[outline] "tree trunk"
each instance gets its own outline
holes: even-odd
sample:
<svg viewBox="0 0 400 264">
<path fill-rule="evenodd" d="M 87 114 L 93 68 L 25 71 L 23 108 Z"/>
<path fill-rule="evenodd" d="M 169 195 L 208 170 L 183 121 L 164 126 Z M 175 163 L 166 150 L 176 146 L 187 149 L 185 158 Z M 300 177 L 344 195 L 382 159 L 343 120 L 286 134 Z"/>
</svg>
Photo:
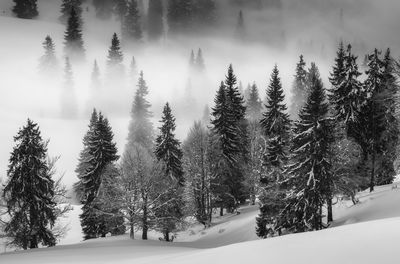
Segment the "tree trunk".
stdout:
<svg viewBox="0 0 400 264">
<path fill-rule="evenodd" d="M 130 213 L 130 238 L 133 239 L 134 239 L 134 215 L 133 210 L 131 207 L 132 211 Z"/>
<path fill-rule="evenodd" d="M 148 238 L 148 224 L 147 220 L 148 216 L 147 205 L 148 204 L 144 203 L 143 210 L 142 227 L 142 238 L 143 240 L 147 240 Z"/>
<path fill-rule="evenodd" d="M 221 205 L 220 210 L 220 216 L 223 216 L 223 209 L 224 209 Z"/>
<path fill-rule="evenodd" d="M 328 198 L 327 201 L 327 209 L 328 213 L 327 218 L 327 222 L 329 223 L 333 221 L 333 217 L 332 202 L 332 198 Z"/>
<path fill-rule="evenodd" d="M 370 180 L 370 192 L 373 192 L 374 191 L 375 181 L 375 150 L 373 150 L 372 157 L 372 164 Z"/>
<path fill-rule="evenodd" d="M 165 231 L 164 234 L 164 238 L 166 242 L 169 242 L 170 240 L 169 235 L 169 231 Z"/>
</svg>

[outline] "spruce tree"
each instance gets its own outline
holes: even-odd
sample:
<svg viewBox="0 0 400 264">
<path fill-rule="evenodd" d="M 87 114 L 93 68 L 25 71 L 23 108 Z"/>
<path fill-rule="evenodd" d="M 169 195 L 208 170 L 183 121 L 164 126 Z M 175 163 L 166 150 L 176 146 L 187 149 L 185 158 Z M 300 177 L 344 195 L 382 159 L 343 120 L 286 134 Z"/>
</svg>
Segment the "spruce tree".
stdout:
<svg viewBox="0 0 400 264">
<path fill-rule="evenodd" d="M 199 48 L 197 54 L 195 62 L 196 68 L 198 71 L 199 72 L 204 72 L 205 68 L 205 64 L 202 51 L 201 48 Z"/>
<path fill-rule="evenodd" d="M 266 110 L 260 123 L 262 132 L 266 141 L 264 159 L 264 163 L 267 173 L 261 181 L 263 184 L 263 190 L 260 196 L 260 213 L 257 219 L 257 236 L 265 238 L 276 230 L 279 234 L 281 229 L 274 230 L 280 223 L 278 215 L 284 207 L 282 201 L 284 197 L 283 191 L 280 186 L 284 176 L 283 172 L 288 160 L 289 140 L 291 124 L 287 110 L 286 104 L 284 102 L 285 98 L 277 66 L 275 66 L 271 75 L 270 85 L 267 90 L 267 103 L 265 106 Z M 271 231 L 266 227 L 271 225 Z"/>
<path fill-rule="evenodd" d="M 160 133 L 156 139 L 155 156 L 163 165 L 163 175 L 160 175 L 161 178 L 159 182 L 166 191 L 161 195 L 159 203 L 160 205 L 155 213 L 157 218 L 159 219 L 156 224 L 159 230 L 164 234 L 164 238 L 166 241 L 170 241 L 170 233 L 175 230 L 177 224 L 183 216 L 183 204 L 182 189 L 184 182 L 182 163 L 182 158 L 183 154 L 180 146 L 180 142 L 175 138 L 175 120 L 168 102 L 164 108 L 161 122 Z"/>
<path fill-rule="evenodd" d="M 128 10 L 126 15 L 123 21 L 122 30 L 123 36 L 129 40 L 140 41 L 142 40 L 143 35 L 142 31 L 141 18 L 136 0 L 131 0 L 128 4 Z"/>
<path fill-rule="evenodd" d="M 37 17 L 39 13 L 38 14 L 37 5 L 37 0 L 13 0 L 15 4 L 12 10 L 15 15 L 19 18 L 27 19 L 31 19 Z"/>
<path fill-rule="evenodd" d="M 62 14 L 59 18 L 59 19 L 62 23 L 66 23 L 67 22 L 69 17 L 70 17 L 71 10 L 74 9 L 80 19 L 82 12 L 82 0 L 62 0 L 61 9 L 61 14 Z"/>
<path fill-rule="evenodd" d="M 128 146 L 139 143 L 148 150 L 152 149 L 153 143 L 153 127 L 151 121 L 152 114 L 150 109 L 152 105 L 147 101 L 146 97 L 148 94 L 148 88 L 142 71 L 139 78 L 135 95 L 131 111 L 131 122 L 129 128 L 128 142 Z"/>
<path fill-rule="evenodd" d="M 40 244 L 44 246 L 54 246 L 56 243 L 56 238 L 52 231 L 56 218 L 55 184 L 51 177 L 47 160 L 47 143 L 42 138 L 38 125 L 32 121 L 28 119 L 27 123 L 18 133 L 14 138 L 16 145 L 11 153 L 7 174 L 8 178 L 3 194 L 7 207 L 7 211 L 10 217 L 5 227 L 5 231 L 8 237 L 12 238 L 11 243 L 16 246 L 24 249 L 33 248 L 38 248 Z"/>
<path fill-rule="evenodd" d="M 333 107 L 334 113 L 334 117 L 340 122 L 344 122 L 347 136 L 355 138 L 357 140 L 358 136 L 358 132 L 355 130 L 359 119 L 358 115 L 360 103 L 360 99 L 362 96 L 362 85 L 358 78 L 361 74 L 358 70 L 357 57 L 352 54 L 352 49 L 351 45 L 348 46 L 346 52 L 343 47 L 343 43 L 340 43 L 335 61 L 335 65 L 331 74 L 330 80 L 332 87 L 329 91 L 329 99 L 330 103 Z"/>
<path fill-rule="evenodd" d="M 102 176 L 105 172 L 107 167 L 112 164 L 118 159 L 116 146 L 113 140 L 113 134 L 111 128 L 107 119 L 100 112 L 97 116 L 94 111 L 88 133 L 84 138 L 84 149 L 82 153 L 85 158 L 80 160 L 80 163 L 77 168 L 77 173 L 81 172 L 83 167 L 84 174 L 78 176 L 81 182 L 83 193 L 82 198 L 84 205 L 80 216 L 81 224 L 85 239 L 89 239 L 97 237 L 100 235 L 103 236 L 107 233 L 110 227 L 104 224 L 104 216 L 102 206 L 102 202 L 97 199 L 102 182 Z"/>
<path fill-rule="evenodd" d="M 57 67 L 57 59 L 55 53 L 55 45 L 51 37 L 50 36 L 46 36 L 45 40 L 43 43 L 43 47 L 45 52 L 43 56 L 40 59 L 39 67 L 39 71 L 44 74 L 53 72 Z"/>
<path fill-rule="evenodd" d="M 309 80 L 309 94 L 305 105 L 300 112 L 299 116 L 299 120 L 295 122 L 294 135 L 291 148 L 291 156 L 287 171 L 289 175 L 283 184 L 289 189 L 285 201 L 285 207 L 280 215 L 281 224 L 278 229 L 283 227 L 294 232 L 302 232 L 312 230 L 318 230 L 323 228 L 322 217 L 322 207 L 326 200 L 327 190 L 329 193 L 332 183 L 330 157 L 329 149 L 332 142 L 331 127 L 331 121 L 328 115 L 328 106 L 323 85 L 316 71 L 312 71 Z"/>
<path fill-rule="evenodd" d="M 154 41 L 159 41 L 162 36 L 164 32 L 163 15 L 163 5 L 162 0 L 149 0 L 148 12 L 147 21 L 147 26 L 148 36 L 149 40 Z"/>
<path fill-rule="evenodd" d="M 307 97 L 306 83 L 307 81 L 307 70 L 305 69 L 306 65 L 303 55 L 300 55 L 300 60 L 297 65 L 296 68 L 295 80 L 292 89 L 292 102 L 289 108 L 290 108 L 290 115 L 293 120 L 297 119 L 299 111 L 303 106 Z"/>
<path fill-rule="evenodd" d="M 172 111 L 168 103 L 167 103 L 164 108 L 161 122 L 160 133 L 156 140 L 156 148 L 155 152 L 156 156 L 159 160 L 163 161 L 165 165 L 165 172 L 166 176 L 173 178 L 182 186 L 184 182 L 182 167 L 182 151 L 180 147 L 180 143 L 175 137 L 174 132 L 176 128 L 175 122 L 175 118 L 172 114 Z"/>
<path fill-rule="evenodd" d="M 245 119 L 246 109 L 243 98 L 240 94 L 237 85 L 236 77 L 233 72 L 233 68 L 230 64 L 225 82 L 221 84 L 220 88 L 215 99 L 215 106 L 213 109 L 212 131 L 216 140 L 218 141 L 219 151 L 221 152 L 220 161 L 215 161 L 220 164 L 216 172 L 220 175 L 215 176 L 219 179 L 218 187 L 223 188 L 227 188 L 228 192 L 222 190 L 220 199 L 223 206 L 230 210 L 236 209 L 239 204 L 245 198 L 245 192 L 243 184 L 244 178 L 244 174 L 248 160 L 248 125 Z"/>
<path fill-rule="evenodd" d="M 247 115 L 247 119 L 251 122 L 259 122 L 261 119 L 262 103 L 260 98 L 258 89 L 256 84 L 255 83 L 250 87 L 249 96 L 247 100 L 246 99 Z"/>
<path fill-rule="evenodd" d="M 123 61 L 123 54 L 121 50 L 120 43 L 120 41 L 116 33 L 114 33 L 111 41 L 111 45 L 108 51 L 107 61 L 107 65 L 110 67 L 120 67 L 123 65 L 121 65 Z"/>
<path fill-rule="evenodd" d="M 64 51 L 67 56 L 73 61 L 78 61 L 83 59 L 85 54 L 84 44 L 82 36 L 82 30 L 81 26 L 80 19 L 74 8 L 72 8 L 68 20 L 66 31 L 64 35 Z"/>
<path fill-rule="evenodd" d="M 385 123 L 386 115 L 386 103 L 387 95 L 385 89 L 386 82 L 385 81 L 385 67 L 384 62 L 380 59 L 381 52 L 376 49 L 369 56 L 368 68 L 366 72 L 367 77 L 364 83 L 364 89 L 366 96 L 362 106 L 360 115 L 362 119 L 361 121 L 364 134 L 363 135 L 364 142 L 363 147 L 364 151 L 368 154 L 368 158 L 370 181 L 369 187 L 371 192 L 373 191 L 376 184 L 377 172 L 378 168 L 382 161 L 382 155 L 384 151 L 383 141 L 383 137 L 387 128 Z"/>
<path fill-rule="evenodd" d="M 385 106 L 385 126 L 386 128 L 383 137 L 383 150 L 382 165 L 377 176 L 377 184 L 380 185 L 391 184 L 393 181 L 396 174 L 394 167 L 394 162 L 397 158 L 397 148 L 399 141 L 399 121 L 397 115 L 397 109 L 398 91 L 399 87 L 397 83 L 397 79 L 395 76 L 395 63 L 391 55 L 390 49 L 387 49 L 383 58 L 384 74 L 383 76 L 385 85 L 384 84 Z"/>
</svg>

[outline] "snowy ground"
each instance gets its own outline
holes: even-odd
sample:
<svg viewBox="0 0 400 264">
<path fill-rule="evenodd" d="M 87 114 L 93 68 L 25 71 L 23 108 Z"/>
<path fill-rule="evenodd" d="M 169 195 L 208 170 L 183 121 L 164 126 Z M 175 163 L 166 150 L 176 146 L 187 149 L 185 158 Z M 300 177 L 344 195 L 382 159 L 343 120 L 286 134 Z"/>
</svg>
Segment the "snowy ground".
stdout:
<svg viewBox="0 0 400 264">
<path fill-rule="evenodd" d="M 390 264 L 398 263 L 398 258 L 395 253 L 400 235 L 400 189 L 396 188 L 397 184 L 378 187 L 374 193 L 364 192 L 359 193 L 360 204 L 353 206 L 347 201 L 336 204 L 335 211 L 336 220 L 331 228 L 322 231 L 291 235 L 265 240 L 259 240 L 255 234 L 255 217 L 258 213 L 257 206 L 249 206 L 241 208 L 241 215 L 226 215 L 221 218 L 216 218 L 213 227 L 205 230 L 200 225 L 195 225 L 178 234 L 177 242 L 169 243 L 157 241 L 158 234 L 154 233 L 150 235 L 151 241 L 130 240 L 128 236 L 113 237 L 82 242 L 78 216 L 80 211 L 79 206 L 74 206 L 74 210 L 65 221 L 70 223 L 70 230 L 67 237 L 63 239 L 60 246 L 52 248 L 10 253 L 0 255 L 0 263 L 24 263 L 28 262 L 33 264 L 60 263 L 151 263 L 201 263 L 265 263 L 322 263 L 326 264 L 349 263 L 361 263 L 365 264 L 380 263 Z"/>
</svg>

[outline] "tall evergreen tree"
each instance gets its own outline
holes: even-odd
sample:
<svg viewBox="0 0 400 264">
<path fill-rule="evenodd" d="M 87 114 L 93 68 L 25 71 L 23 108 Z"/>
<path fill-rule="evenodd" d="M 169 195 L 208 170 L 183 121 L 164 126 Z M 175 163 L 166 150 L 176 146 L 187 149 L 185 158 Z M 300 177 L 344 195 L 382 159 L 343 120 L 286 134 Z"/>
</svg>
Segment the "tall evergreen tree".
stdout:
<svg viewBox="0 0 400 264">
<path fill-rule="evenodd" d="M 318 230 L 323 228 L 322 217 L 322 207 L 326 200 L 326 193 L 332 184 L 331 169 L 331 165 L 329 161 L 330 154 L 329 152 L 332 141 L 331 128 L 331 121 L 328 115 L 328 107 L 322 82 L 319 77 L 316 70 L 311 72 L 310 80 L 309 94 L 305 105 L 300 112 L 299 116 L 299 120 L 295 122 L 294 135 L 291 149 L 292 155 L 288 169 L 289 176 L 284 183 L 287 187 L 289 191 L 285 200 L 286 205 L 280 216 L 284 219 L 280 227 L 285 227 L 289 230 L 296 232 L 302 232 L 310 230 Z"/>
<path fill-rule="evenodd" d="M 162 0 L 149 0 L 148 12 L 147 21 L 147 26 L 148 36 L 149 40 L 154 41 L 155 41 L 159 40 L 162 36 L 164 32 L 163 11 L 163 4 Z"/>
<path fill-rule="evenodd" d="M 96 121 L 94 121 L 93 128 L 89 127 L 88 137 L 84 139 L 84 153 L 85 159 L 80 161 L 78 168 L 83 168 L 84 172 L 83 174 L 78 176 L 82 184 L 84 205 L 80 216 L 81 224 L 85 239 L 89 239 L 97 237 L 100 235 L 105 236 L 109 227 L 104 224 L 104 220 L 100 217 L 103 211 L 101 207 L 101 204 L 97 198 L 102 181 L 102 176 L 105 172 L 106 168 L 118 159 L 116 146 L 113 140 L 113 134 L 108 121 L 101 113 L 99 113 Z M 96 114 L 94 113 L 91 119 L 96 119 Z"/>
<path fill-rule="evenodd" d="M 260 197 L 260 213 L 257 219 L 257 236 L 265 238 L 272 232 L 266 227 L 270 225 L 273 231 L 280 223 L 278 216 L 284 205 L 282 202 L 284 195 L 280 185 L 283 180 L 283 172 L 288 160 L 289 141 L 291 124 L 284 99 L 284 94 L 277 66 L 275 64 L 271 77 L 270 84 L 267 90 L 267 98 L 266 110 L 260 123 L 261 127 L 266 143 L 264 157 L 264 163 L 267 172 L 265 178 L 261 179 L 263 190 Z M 279 229 L 275 231 L 281 232 Z"/>
<path fill-rule="evenodd" d="M 362 118 L 362 126 L 364 134 L 364 151 L 368 153 L 368 159 L 370 179 L 370 183 L 369 185 L 370 191 L 373 191 L 376 184 L 377 184 L 376 180 L 378 168 L 382 161 L 382 155 L 384 152 L 383 137 L 387 128 L 385 123 L 386 115 L 386 105 L 387 95 L 385 89 L 386 82 L 385 81 L 385 66 L 380 57 L 381 52 L 376 49 L 369 56 L 368 68 L 366 72 L 367 77 L 364 83 L 364 88 L 366 95 L 365 101 L 362 106 L 360 115 Z"/>
<path fill-rule="evenodd" d="M 45 40 L 42 44 L 45 52 L 43 56 L 40 59 L 39 67 L 39 71 L 44 74 L 53 72 L 57 67 L 57 59 L 55 53 L 55 45 L 51 37 L 50 36 L 46 36 Z"/>
<path fill-rule="evenodd" d="M 80 19 L 74 8 L 72 8 L 70 12 L 70 16 L 69 16 L 66 30 L 64 36 L 64 49 L 65 53 L 71 60 L 75 61 L 83 59 L 85 54 L 84 44 L 82 36 L 82 30 L 81 26 Z"/>
<path fill-rule="evenodd" d="M 156 143 L 155 154 L 157 159 L 163 164 L 164 172 L 160 181 L 167 190 L 160 198 L 159 202 L 161 205 L 156 211 L 156 217 L 158 218 L 157 225 L 159 229 L 164 235 L 166 241 L 170 241 L 170 233 L 174 231 L 177 224 L 183 216 L 183 205 L 182 188 L 184 184 L 182 161 L 183 154 L 180 146 L 180 142 L 175 138 L 174 132 L 176 127 L 175 120 L 170 107 L 168 103 L 164 107 L 161 123 L 160 132 L 156 139 Z"/>
<path fill-rule="evenodd" d="M 37 0 L 12 0 L 15 4 L 12 10 L 15 15 L 19 18 L 27 19 L 31 19 L 37 17 L 39 13 L 37 7 Z"/>
<path fill-rule="evenodd" d="M 71 10 L 74 9 L 78 16 L 78 17 L 81 18 L 82 10 L 82 0 L 62 0 L 61 9 L 61 14 L 62 14 L 59 18 L 59 19 L 62 23 L 66 23 L 67 22 L 69 17 L 70 17 Z M 80 19 L 80 22 L 82 25 L 82 20 Z"/>
<path fill-rule="evenodd" d="M 245 119 L 246 109 L 243 98 L 240 94 L 237 85 L 236 77 L 233 72 L 233 68 L 230 64 L 225 82 L 221 84 L 220 88 L 215 99 L 215 106 L 213 109 L 213 119 L 211 123 L 213 127 L 213 133 L 217 140 L 221 152 L 220 161 L 217 161 L 221 167 L 217 170 L 219 182 L 219 187 L 228 189 L 228 191 L 223 191 L 220 199 L 224 206 L 230 210 L 236 209 L 238 205 L 245 197 L 245 193 L 243 184 L 246 167 L 248 160 L 248 125 Z"/>
<path fill-rule="evenodd" d="M 392 183 L 396 174 L 394 167 L 394 162 L 397 158 L 397 148 L 399 141 L 399 122 L 397 112 L 398 91 L 399 87 L 397 83 L 397 79 L 394 74 L 395 70 L 394 62 L 391 56 L 390 48 L 386 50 L 383 60 L 384 72 L 383 78 L 385 83 L 384 88 L 385 103 L 384 101 L 385 109 L 385 132 L 383 136 L 383 150 L 382 165 L 377 177 L 377 184 L 380 185 L 388 184 Z"/>
<path fill-rule="evenodd" d="M 182 151 L 180 148 L 180 143 L 175 137 L 174 132 L 176 128 L 175 122 L 175 118 L 172 114 L 171 108 L 167 102 L 164 108 L 163 112 L 163 116 L 161 121 L 162 125 L 160 128 L 160 135 L 156 139 L 156 151 L 155 151 L 157 158 L 165 163 L 165 170 L 166 176 L 173 178 L 182 186 L 184 182 L 182 167 Z"/>
<path fill-rule="evenodd" d="M 6 235 L 12 239 L 11 243 L 16 246 L 24 249 L 33 248 L 38 248 L 41 243 L 44 246 L 53 246 L 57 243 L 55 236 L 51 230 L 56 220 L 55 184 L 50 175 L 47 160 L 47 142 L 43 141 L 38 125 L 32 121 L 28 119 L 26 126 L 19 130 L 18 134 L 14 138 L 16 145 L 11 153 L 10 162 L 7 173 L 8 180 L 4 189 L 4 197 L 7 207 L 7 211 L 10 216 L 5 228 Z"/>
<path fill-rule="evenodd" d="M 129 128 L 128 142 L 128 146 L 136 143 L 140 143 L 141 145 L 151 151 L 153 144 L 153 136 L 154 136 L 152 124 L 150 120 L 152 116 L 151 109 L 150 111 L 151 105 L 147 100 L 146 97 L 148 94 L 148 88 L 142 71 L 139 78 L 135 95 L 131 111 L 131 122 Z"/>
<path fill-rule="evenodd" d="M 128 4 L 128 10 L 123 22 L 122 28 L 123 36 L 129 40 L 140 41 L 142 40 L 143 35 L 141 22 L 141 18 L 136 0 L 131 0 Z"/>
<path fill-rule="evenodd" d="M 297 119 L 299 111 L 303 106 L 305 102 L 307 97 L 307 93 L 306 86 L 307 76 L 306 63 L 304 62 L 304 58 L 301 54 L 300 59 L 300 60 L 297 65 L 296 68 L 295 80 L 292 89 L 292 102 L 289 108 L 290 108 L 290 115 L 293 120 Z"/>
</svg>

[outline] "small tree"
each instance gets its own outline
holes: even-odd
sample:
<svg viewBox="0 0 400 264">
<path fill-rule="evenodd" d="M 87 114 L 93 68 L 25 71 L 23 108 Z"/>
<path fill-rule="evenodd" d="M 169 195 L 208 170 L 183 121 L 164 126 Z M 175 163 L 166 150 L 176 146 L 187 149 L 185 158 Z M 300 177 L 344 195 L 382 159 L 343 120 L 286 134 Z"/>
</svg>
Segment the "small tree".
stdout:
<svg viewBox="0 0 400 264">
<path fill-rule="evenodd" d="M 55 53 L 55 46 L 53 41 L 51 37 L 50 36 L 46 36 L 45 40 L 42 44 L 45 52 L 43 56 L 40 59 L 39 67 L 39 71 L 44 74 L 50 73 L 54 71 L 57 67 L 57 59 Z"/>
</svg>

